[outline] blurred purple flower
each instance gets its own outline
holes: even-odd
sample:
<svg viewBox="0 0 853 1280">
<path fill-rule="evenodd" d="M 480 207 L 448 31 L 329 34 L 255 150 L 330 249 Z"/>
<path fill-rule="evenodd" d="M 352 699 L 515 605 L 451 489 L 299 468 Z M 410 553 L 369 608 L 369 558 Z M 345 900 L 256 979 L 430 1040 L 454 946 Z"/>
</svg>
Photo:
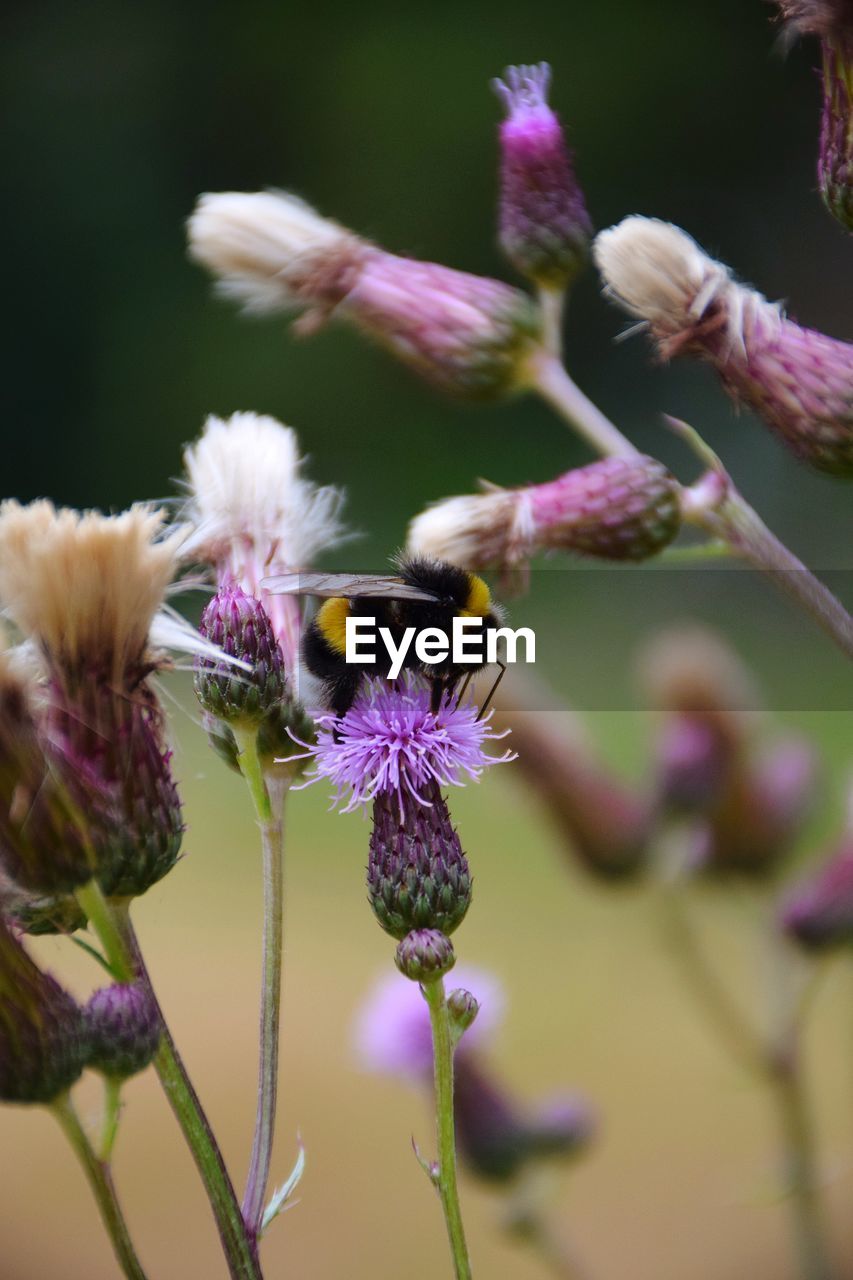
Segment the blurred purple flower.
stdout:
<svg viewBox="0 0 853 1280">
<path fill-rule="evenodd" d="M 432 1046 L 429 1009 L 417 985 L 396 972 L 378 980 L 357 1014 L 354 1026 L 354 1043 L 359 1063 L 368 1071 L 417 1080 L 432 1071 Z M 453 970 L 451 986 L 472 992 L 480 1006 L 476 1019 L 464 1034 L 457 1049 L 457 1054 L 465 1054 L 482 1047 L 492 1038 L 503 1017 L 505 1001 L 501 985 L 495 975 L 480 969 L 461 966 Z"/>
</svg>

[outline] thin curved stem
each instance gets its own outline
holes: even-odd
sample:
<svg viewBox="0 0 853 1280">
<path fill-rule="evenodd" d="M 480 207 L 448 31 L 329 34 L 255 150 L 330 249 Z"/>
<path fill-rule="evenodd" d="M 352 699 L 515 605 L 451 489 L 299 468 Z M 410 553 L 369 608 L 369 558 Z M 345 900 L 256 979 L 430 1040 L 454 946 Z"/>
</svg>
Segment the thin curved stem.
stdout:
<svg viewBox="0 0 853 1280">
<path fill-rule="evenodd" d="M 126 901 L 107 901 L 94 879 L 76 894 L 99 938 L 118 981 L 138 981 L 144 983 L 158 1011 L 162 1027 L 161 1042 L 154 1064 L 162 1086 L 194 1158 L 214 1214 L 232 1280 L 263 1280 L 255 1244 L 246 1229 L 237 1199 L 221 1153 L 209 1123 L 172 1038 L 153 989 L 130 918 Z"/>
<path fill-rule="evenodd" d="M 579 388 L 571 378 L 559 358 L 544 348 L 534 356 L 530 364 L 531 385 L 599 454 L 629 457 L 639 456 L 638 450 Z"/>
<path fill-rule="evenodd" d="M 109 1162 L 98 1158 L 81 1124 L 69 1093 L 64 1093 L 51 1105 L 51 1109 L 79 1160 L 96 1200 L 103 1222 L 124 1275 L 131 1280 L 147 1280 L 135 1250 L 116 1193 Z"/>
<path fill-rule="evenodd" d="M 816 1161 L 814 1133 L 796 1052 L 792 1052 L 770 1075 L 777 1106 L 784 1147 L 787 1189 L 790 1197 L 795 1238 L 803 1280 L 831 1280 L 833 1273 L 824 1242 L 825 1234 Z"/>
<path fill-rule="evenodd" d="M 255 733 L 237 739 L 240 749 L 239 763 L 253 799 L 262 838 L 264 893 L 263 968 L 261 999 L 258 1102 L 250 1166 L 242 1206 L 243 1219 L 254 1240 L 260 1235 L 268 1186 L 275 1127 L 279 1058 L 280 1013 L 282 986 L 284 874 L 283 863 L 283 811 L 288 782 L 286 777 L 275 775 L 265 776 L 257 753 Z"/>
<path fill-rule="evenodd" d="M 439 979 L 420 988 L 429 1007 L 432 1032 L 438 1164 L 433 1176 L 442 1204 L 455 1272 L 456 1280 L 471 1280 L 471 1270 L 460 1207 L 457 1178 L 454 1111 L 454 1090 L 453 1045 L 443 979 Z"/>
<path fill-rule="evenodd" d="M 106 1076 L 104 1080 L 104 1111 L 101 1136 L 98 1147 L 98 1154 L 101 1162 L 109 1162 L 112 1157 L 119 1126 L 121 1111 L 121 1095 L 123 1081 L 113 1076 Z"/>
<path fill-rule="evenodd" d="M 538 291 L 538 299 L 542 317 L 544 346 L 556 359 L 562 361 L 562 349 L 563 345 L 562 334 L 563 321 L 566 299 L 565 289 L 541 286 Z"/>
</svg>

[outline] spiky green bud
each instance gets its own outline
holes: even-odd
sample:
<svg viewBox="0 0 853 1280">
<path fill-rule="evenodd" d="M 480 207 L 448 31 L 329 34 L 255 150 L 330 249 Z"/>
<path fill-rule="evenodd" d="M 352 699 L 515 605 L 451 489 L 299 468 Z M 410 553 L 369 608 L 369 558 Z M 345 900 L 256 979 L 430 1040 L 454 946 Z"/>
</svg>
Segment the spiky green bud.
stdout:
<svg viewBox="0 0 853 1280">
<path fill-rule="evenodd" d="M 139 983 L 113 985 L 96 991 L 86 1005 L 85 1016 L 89 1039 L 88 1065 L 109 1077 L 117 1079 L 126 1079 L 144 1070 L 152 1061 L 160 1045 L 162 1022 L 158 1008 L 148 988 Z"/>
<path fill-rule="evenodd" d="M 394 959 L 401 973 L 412 981 L 424 984 L 435 982 L 451 970 L 455 963 L 455 955 L 451 941 L 446 935 L 435 929 L 414 930 L 399 942 Z"/>
</svg>

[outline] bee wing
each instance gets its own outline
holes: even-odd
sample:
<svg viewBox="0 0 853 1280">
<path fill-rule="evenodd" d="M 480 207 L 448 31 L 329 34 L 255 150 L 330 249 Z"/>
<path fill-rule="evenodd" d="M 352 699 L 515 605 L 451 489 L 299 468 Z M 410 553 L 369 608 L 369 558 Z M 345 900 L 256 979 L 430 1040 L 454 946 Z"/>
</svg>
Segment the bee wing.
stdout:
<svg viewBox="0 0 853 1280">
<path fill-rule="evenodd" d="M 397 577 L 386 575 L 362 575 L 349 573 L 296 572 L 264 578 L 261 584 L 272 593 L 311 595 L 321 598 L 341 597 L 350 598 L 382 598 L 421 601 L 434 601 L 439 598 L 435 593 L 414 586 Z"/>
</svg>

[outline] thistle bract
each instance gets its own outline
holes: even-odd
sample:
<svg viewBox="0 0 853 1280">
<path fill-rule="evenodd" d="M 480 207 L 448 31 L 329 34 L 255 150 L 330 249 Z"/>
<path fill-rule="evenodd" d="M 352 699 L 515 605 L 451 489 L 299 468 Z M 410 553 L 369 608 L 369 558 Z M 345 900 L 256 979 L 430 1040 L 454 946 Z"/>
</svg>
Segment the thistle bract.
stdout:
<svg viewBox="0 0 853 1280">
<path fill-rule="evenodd" d="M 452 944 L 446 935 L 435 929 L 414 930 L 403 938 L 396 949 L 395 960 L 397 967 L 402 974 L 411 980 L 422 984 L 436 981 L 450 971 L 455 963 L 455 956 Z"/>
<path fill-rule="evenodd" d="M 378 923 L 393 937 L 403 939 L 413 930 L 451 934 L 463 920 L 471 901 L 472 883 L 467 861 L 444 799 L 437 784 L 432 783 L 425 803 L 410 796 L 405 799 L 401 808 L 395 797 L 383 793 L 374 800 L 367 875 L 368 895 Z"/>
</svg>

